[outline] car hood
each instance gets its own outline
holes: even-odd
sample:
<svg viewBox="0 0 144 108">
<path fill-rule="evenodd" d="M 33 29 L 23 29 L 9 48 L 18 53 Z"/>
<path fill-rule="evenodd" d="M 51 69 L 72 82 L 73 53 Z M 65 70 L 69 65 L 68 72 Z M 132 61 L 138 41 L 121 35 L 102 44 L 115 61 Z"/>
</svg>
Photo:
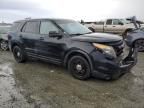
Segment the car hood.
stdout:
<svg viewBox="0 0 144 108">
<path fill-rule="evenodd" d="M 90 34 L 86 34 L 78 36 L 76 36 L 72 37 L 72 40 L 80 41 L 91 42 L 96 42 L 100 43 L 111 42 L 121 41 L 122 39 L 123 38 L 117 35 L 104 33 L 92 33 Z"/>
</svg>

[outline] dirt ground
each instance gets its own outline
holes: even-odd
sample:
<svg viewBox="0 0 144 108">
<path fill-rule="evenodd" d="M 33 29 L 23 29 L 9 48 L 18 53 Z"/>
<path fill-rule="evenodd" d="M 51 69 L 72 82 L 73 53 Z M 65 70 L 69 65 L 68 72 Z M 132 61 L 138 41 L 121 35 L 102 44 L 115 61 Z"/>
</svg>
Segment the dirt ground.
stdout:
<svg viewBox="0 0 144 108">
<path fill-rule="evenodd" d="M 92 78 L 87 81 L 81 81 L 73 78 L 67 71 L 67 70 L 62 67 L 38 61 L 32 60 L 25 63 L 21 64 L 16 63 L 12 55 L 9 51 L 5 52 L 0 50 L 0 108 L 144 108 L 144 53 L 139 53 L 138 63 L 132 71 L 132 72 L 125 75 L 118 80 L 109 82 L 96 79 Z"/>
</svg>

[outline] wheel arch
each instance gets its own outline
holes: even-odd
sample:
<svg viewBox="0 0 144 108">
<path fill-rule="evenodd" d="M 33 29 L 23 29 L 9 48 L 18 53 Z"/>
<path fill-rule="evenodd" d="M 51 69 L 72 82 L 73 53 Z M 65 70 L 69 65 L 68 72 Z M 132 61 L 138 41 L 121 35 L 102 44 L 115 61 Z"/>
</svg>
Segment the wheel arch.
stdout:
<svg viewBox="0 0 144 108">
<path fill-rule="evenodd" d="M 90 66 L 91 72 L 93 69 L 93 67 L 92 62 L 88 54 L 85 52 L 81 50 L 72 50 L 70 51 L 65 55 L 64 60 L 64 66 L 67 67 L 68 61 L 69 61 L 71 57 L 78 55 L 79 55 L 85 58 L 88 62 Z"/>
<path fill-rule="evenodd" d="M 2 40 L 4 39 L 0 39 L 0 43 Z"/>
<path fill-rule="evenodd" d="M 127 28 L 122 34 L 122 35 L 125 40 L 127 32 L 134 30 L 131 28 Z"/>
<path fill-rule="evenodd" d="M 132 43 L 133 43 L 132 46 L 133 48 L 135 45 L 136 41 L 140 40 L 144 40 L 144 38 L 139 38 L 135 39 Z"/>
<path fill-rule="evenodd" d="M 132 31 L 134 29 L 132 28 L 127 28 L 123 33 L 123 35 L 127 33 L 128 31 Z"/>
<path fill-rule="evenodd" d="M 11 45 L 11 51 L 13 51 L 14 46 L 20 46 L 21 48 L 21 44 L 17 42 L 13 42 Z"/>
</svg>

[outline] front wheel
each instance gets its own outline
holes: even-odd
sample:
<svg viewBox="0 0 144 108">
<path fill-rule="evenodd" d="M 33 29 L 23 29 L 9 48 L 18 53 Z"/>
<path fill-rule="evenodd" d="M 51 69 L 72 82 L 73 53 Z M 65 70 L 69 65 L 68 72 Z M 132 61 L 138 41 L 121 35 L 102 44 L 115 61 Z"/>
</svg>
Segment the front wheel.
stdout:
<svg viewBox="0 0 144 108">
<path fill-rule="evenodd" d="M 136 40 L 134 45 L 137 49 L 138 48 L 139 53 L 140 52 L 144 51 L 144 39 L 138 39 L 140 40 Z"/>
<path fill-rule="evenodd" d="M 18 63 L 22 63 L 26 61 L 26 57 L 22 49 L 18 46 L 14 46 L 13 50 L 13 54 L 15 59 Z"/>
<path fill-rule="evenodd" d="M 90 76 L 91 70 L 88 62 L 84 57 L 80 56 L 74 56 L 69 60 L 68 65 L 68 70 L 71 72 L 72 76 L 76 78 L 77 79 L 81 80 L 85 80 L 89 78 Z"/>
<path fill-rule="evenodd" d="M 8 50 L 8 42 L 4 40 L 3 39 L 0 43 L 0 48 L 4 51 Z"/>
</svg>

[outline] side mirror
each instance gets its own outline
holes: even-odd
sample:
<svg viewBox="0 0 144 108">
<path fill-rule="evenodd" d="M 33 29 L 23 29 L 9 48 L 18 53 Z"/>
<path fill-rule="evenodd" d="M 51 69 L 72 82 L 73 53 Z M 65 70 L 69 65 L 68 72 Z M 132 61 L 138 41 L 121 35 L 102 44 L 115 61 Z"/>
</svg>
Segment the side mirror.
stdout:
<svg viewBox="0 0 144 108">
<path fill-rule="evenodd" d="M 121 22 L 119 22 L 119 25 L 125 25 Z"/>
<path fill-rule="evenodd" d="M 62 34 L 58 32 L 54 31 L 50 31 L 49 33 L 49 37 L 51 37 L 55 38 L 56 37 L 61 38 L 62 36 Z"/>
</svg>

